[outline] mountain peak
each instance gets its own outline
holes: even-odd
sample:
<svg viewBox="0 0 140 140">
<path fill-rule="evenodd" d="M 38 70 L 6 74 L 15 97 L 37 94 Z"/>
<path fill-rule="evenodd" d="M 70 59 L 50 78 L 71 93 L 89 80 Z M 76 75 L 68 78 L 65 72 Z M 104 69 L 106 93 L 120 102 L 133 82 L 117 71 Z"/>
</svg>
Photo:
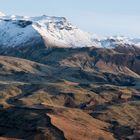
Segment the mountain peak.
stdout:
<svg viewBox="0 0 140 140">
<path fill-rule="evenodd" d="M 97 45 L 92 42 L 92 36 L 88 33 L 81 30 L 75 26 L 73 25 L 64 17 L 49 16 L 45 15 L 33 17 L 21 16 L 16 15 L 13 15 L 9 16 L 2 16 L 0 19 L 2 21 L 0 24 L 0 40 L 1 46 L 8 46 L 8 47 L 12 45 L 13 47 L 17 46 L 26 45 L 25 42 L 29 43 L 30 42 L 34 42 L 32 41 L 33 39 L 36 43 L 36 37 L 41 36 L 47 47 L 80 47 L 93 46 Z M 3 37 L 3 33 L 5 37 L 7 38 Z M 10 40 L 10 42 L 7 41 Z"/>
<path fill-rule="evenodd" d="M 72 24 L 64 17 L 49 16 L 45 15 L 32 17 L 25 16 L 13 15 L 7 16 L 1 12 L 0 13 L 0 46 L 8 47 L 12 46 L 13 47 L 21 46 L 22 45 L 26 46 L 28 44 L 29 46 L 30 42 L 32 42 L 36 43 L 38 39 L 39 40 L 43 39 L 43 41 L 47 47 L 92 47 L 90 46 L 109 48 L 113 48 L 117 46 L 123 46 L 127 47 L 135 46 L 139 47 L 140 45 L 140 39 L 133 39 L 127 38 L 123 36 L 116 36 L 101 38 L 97 36 L 88 33 L 81 30 Z"/>
</svg>

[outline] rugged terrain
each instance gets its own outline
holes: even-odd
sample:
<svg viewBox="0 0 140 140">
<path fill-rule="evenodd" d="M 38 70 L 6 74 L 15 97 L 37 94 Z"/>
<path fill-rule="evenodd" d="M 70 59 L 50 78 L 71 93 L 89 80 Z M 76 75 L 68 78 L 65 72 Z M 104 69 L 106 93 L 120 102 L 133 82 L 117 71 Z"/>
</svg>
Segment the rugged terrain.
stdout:
<svg viewBox="0 0 140 140">
<path fill-rule="evenodd" d="M 0 105 L 0 140 L 12 140 L 16 139 L 35 140 L 113 140 L 136 140 L 140 139 L 140 53 L 139 41 L 115 37 L 100 40 L 96 39 L 92 39 L 84 32 L 76 28 L 67 22 L 65 18 L 60 18 L 44 16 L 35 18 L 16 16 L 6 16 L 0 12 L 1 19 L 0 20 Z M 40 31 L 34 28 L 40 28 Z M 61 39 L 57 36 L 61 35 Z"/>
<path fill-rule="evenodd" d="M 33 47 L 4 48 L 0 50 L 0 99 L 0 136 L 4 138 L 29 139 L 47 139 L 54 140 L 60 139 L 77 140 L 81 139 L 86 140 L 97 140 L 104 139 L 108 140 L 115 139 L 138 139 L 139 135 L 140 101 L 140 73 L 139 68 L 140 66 L 139 51 L 137 47 L 135 52 L 126 49 L 122 50 L 118 48 L 111 49 L 90 47 L 91 48 L 47 48 L 44 46 Z M 129 53 L 125 53 L 127 50 Z"/>
</svg>

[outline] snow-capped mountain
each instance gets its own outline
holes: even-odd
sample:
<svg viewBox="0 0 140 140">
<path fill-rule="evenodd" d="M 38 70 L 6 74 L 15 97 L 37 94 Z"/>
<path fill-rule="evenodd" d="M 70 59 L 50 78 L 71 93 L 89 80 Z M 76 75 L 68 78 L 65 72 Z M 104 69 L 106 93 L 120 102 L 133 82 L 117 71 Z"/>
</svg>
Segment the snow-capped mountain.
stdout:
<svg viewBox="0 0 140 140">
<path fill-rule="evenodd" d="M 13 16 L 7 16 L 2 13 L 0 15 L 0 46 L 5 47 L 14 47 L 26 45 L 32 45 L 37 43 L 43 41 L 47 47 L 56 47 L 54 46 L 61 47 L 77 47 L 92 46 L 96 46 L 92 40 L 91 35 L 88 33 L 81 30 L 74 26 L 69 22 L 68 22 L 66 18 L 62 17 L 52 17 L 44 15 L 43 16 L 35 17 L 16 16 L 12 15 Z"/>
<path fill-rule="evenodd" d="M 140 46 L 140 38 L 132 38 L 134 39 L 129 39 L 129 41 L 130 41 L 135 44 L 135 45 Z"/>
<path fill-rule="evenodd" d="M 112 37 L 98 38 L 94 38 L 94 43 L 95 41 L 97 45 L 98 43 L 98 46 L 106 48 L 114 48 L 119 46 L 124 47 L 132 47 L 132 46 L 136 47 L 140 47 L 140 39 L 133 39 L 122 36 L 110 36 Z"/>
<path fill-rule="evenodd" d="M 36 17 L 18 16 L 13 15 L 9 16 L 6 15 L 1 12 L 0 13 L 0 47 L 14 47 L 31 46 L 43 44 L 47 47 L 89 47 L 93 46 L 98 47 L 113 48 L 119 46 L 129 47 L 133 45 L 139 48 L 140 44 L 140 39 L 131 39 L 124 37 L 118 36 L 112 37 L 100 38 L 96 36 L 83 31 L 78 28 L 70 23 L 66 18 L 62 17 L 55 17 L 47 16 L 45 15 Z"/>
</svg>

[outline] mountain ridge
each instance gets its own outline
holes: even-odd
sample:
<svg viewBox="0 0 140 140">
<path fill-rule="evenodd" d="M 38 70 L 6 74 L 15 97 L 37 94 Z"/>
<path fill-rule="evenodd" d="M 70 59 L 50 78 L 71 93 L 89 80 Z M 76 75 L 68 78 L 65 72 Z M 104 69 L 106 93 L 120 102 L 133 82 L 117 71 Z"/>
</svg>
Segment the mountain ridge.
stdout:
<svg viewBox="0 0 140 140">
<path fill-rule="evenodd" d="M 121 140 L 125 139 L 132 140 L 136 140 L 140 138 L 139 132 L 140 128 L 140 73 L 140 56 L 139 39 L 132 40 L 124 37 L 114 37 L 100 38 L 87 34 L 71 24 L 63 17 L 51 17 L 43 15 L 38 17 L 8 16 L 1 14 L 0 19 L 0 139 L 7 140 L 5 139 L 34 140 L 80 140 Z"/>
<path fill-rule="evenodd" d="M 13 15 L 9 16 L 6 15 L 1 12 L 0 17 L 0 46 L 3 47 L 18 47 L 27 45 L 31 46 L 36 44 L 40 44 L 41 41 L 46 47 L 93 47 L 91 46 L 97 47 L 110 48 L 114 48 L 118 46 L 129 47 L 131 46 L 140 47 L 140 39 L 136 38 L 128 38 L 120 36 L 106 37 L 96 37 L 96 36 L 89 33 L 83 31 L 73 25 L 64 17 L 47 16 L 45 15 L 36 17 L 20 16 Z"/>
<path fill-rule="evenodd" d="M 36 38 L 37 34 L 38 34 L 42 37 L 44 42 L 46 42 L 46 46 L 51 46 L 73 47 L 77 46 L 79 47 L 88 46 L 92 46 L 93 43 L 92 42 L 90 38 L 88 33 L 82 31 L 67 21 L 66 18 L 62 17 L 52 17 L 44 15 L 42 16 L 36 17 L 32 17 L 16 16 L 12 15 L 14 16 L 1 16 L 0 19 L 0 29 L 1 33 L 0 35 L 1 39 L 1 43 L 3 40 L 3 44 L 1 44 L 1 46 L 5 46 L 7 45 L 15 47 L 19 46 L 23 43 L 21 41 L 20 43 L 20 39 L 21 37 L 22 41 L 27 41 L 25 42 L 26 44 L 29 40 L 32 41 L 32 39 Z M 6 36 L 7 40 L 4 42 L 3 36 Z M 29 36 L 28 40 L 25 40 L 24 37 L 26 37 Z M 4 44 L 9 40 L 8 44 Z M 13 29 L 13 31 L 9 30 L 12 29 Z M 16 40 L 12 39 L 15 38 Z M 19 42 L 15 42 L 18 41 L 19 40 Z M 11 45 L 10 43 L 11 41 Z"/>
</svg>

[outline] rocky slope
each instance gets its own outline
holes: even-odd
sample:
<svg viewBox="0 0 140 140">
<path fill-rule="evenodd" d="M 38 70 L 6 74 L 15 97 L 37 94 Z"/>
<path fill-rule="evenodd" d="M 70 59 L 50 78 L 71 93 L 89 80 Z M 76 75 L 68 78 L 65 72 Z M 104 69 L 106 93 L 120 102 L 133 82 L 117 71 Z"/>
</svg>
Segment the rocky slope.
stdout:
<svg viewBox="0 0 140 140">
<path fill-rule="evenodd" d="M 140 62 L 138 49 L 127 54 L 118 48 L 113 49 L 97 48 L 92 47 L 90 48 L 47 48 L 43 45 L 38 47 L 31 46 L 33 47 L 26 46 L 19 48 L 4 48 L 0 50 L 0 114 L 0 136 L 5 138 L 28 139 L 47 139 L 51 140 L 64 139 L 72 139 L 76 140 L 81 139 L 87 140 L 94 139 L 96 140 L 101 139 L 110 139 L 137 138 L 139 129 L 138 126 L 139 111 L 138 111 L 140 99 L 140 88 L 139 90 L 140 77 L 139 72 Z M 125 108 L 126 113 L 123 112 Z"/>
<path fill-rule="evenodd" d="M 114 37 L 103 39 L 94 39 L 88 34 L 82 31 L 69 23 L 65 18 L 51 17 L 46 16 L 36 17 L 6 16 L 0 12 L 0 99 L 0 139 L 5 140 L 3 139 L 56 140 L 116 140 L 114 139 L 121 140 L 136 140 L 140 139 L 140 126 L 139 122 L 140 114 L 139 108 L 140 104 L 140 55 L 139 40 L 134 40 L 123 38 Z"/>
</svg>

